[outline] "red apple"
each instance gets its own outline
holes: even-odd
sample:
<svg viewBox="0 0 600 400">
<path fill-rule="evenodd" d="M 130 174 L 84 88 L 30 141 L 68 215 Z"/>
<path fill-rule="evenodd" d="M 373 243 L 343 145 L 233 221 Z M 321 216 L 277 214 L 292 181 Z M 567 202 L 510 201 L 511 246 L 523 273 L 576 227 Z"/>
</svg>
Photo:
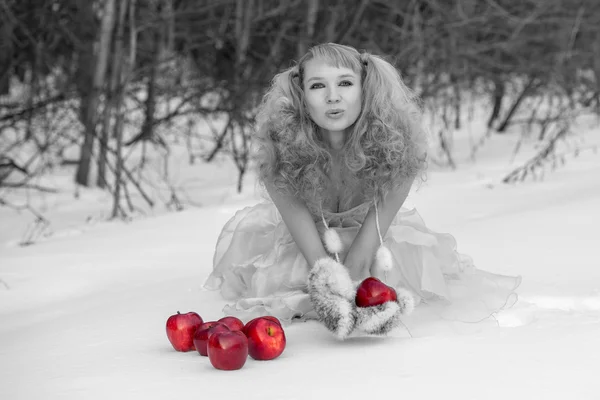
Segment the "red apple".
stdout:
<svg viewBox="0 0 600 400">
<path fill-rule="evenodd" d="M 262 316 L 253 319 L 247 322 L 242 330 L 246 335 L 247 337 L 248 335 L 246 332 L 247 327 L 251 325 L 255 321 L 261 318 L 269 320 L 279 325 L 280 326 L 282 326 L 280 320 L 273 316 Z"/>
<path fill-rule="evenodd" d="M 183 352 L 191 351 L 195 349 L 193 341 L 193 337 L 196 330 L 203 322 L 202 318 L 195 312 L 190 312 L 182 314 L 178 311 L 176 315 L 171 315 L 168 319 L 166 325 L 166 332 L 169 340 L 175 350 Z"/>
<path fill-rule="evenodd" d="M 359 307 L 367 307 L 379 305 L 389 301 L 397 301 L 397 296 L 396 291 L 391 287 L 382 282 L 378 279 L 374 277 L 368 277 L 358 287 L 355 299 L 356 305 Z"/>
<path fill-rule="evenodd" d="M 248 339 L 248 343 L 249 355 L 256 360 L 271 360 L 281 355 L 285 348 L 286 344 L 286 339 L 284 331 L 281 325 L 269 318 L 263 317 L 259 317 L 247 323 L 244 329 L 244 333 Z"/>
<path fill-rule="evenodd" d="M 268 316 L 270 315 L 266 316 L 264 316 L 260 318 L 264 318 L 272 321 L 276 323 L 281 326 L 282 326 L 280 320 L 277 318 L 273 316 Z"/>
<path fill-rule="evenodd" d="M 231 331 L 242 331 L 244 327 L 244 323 L 239 319 L 233 316 L 227 316 L 218 320 L 217 322 L 220 322 L 228 326 Z"/>
<path fill-rule="evenodd" d="M 236 370 L 242 368 L 246 361 L 248 354 L 248 340 L 242 331 L 226 331 L 224 332 L 216 332 L 210 335 L 208 342 L 208 356 L 211 363 L 216 369 L 225 370 Z"/>
<path fill-rule="evenodd" d="M 227 325 L 220 322 L 214 321 L 206 322 L 199 326 L 193 336 L 193 343 L 196 349 L 200 355 L 204 356 L 208 356 L 207 349 L 207 344 L 210 337 L 213 333 L 230 331 Z"/>
</svg>

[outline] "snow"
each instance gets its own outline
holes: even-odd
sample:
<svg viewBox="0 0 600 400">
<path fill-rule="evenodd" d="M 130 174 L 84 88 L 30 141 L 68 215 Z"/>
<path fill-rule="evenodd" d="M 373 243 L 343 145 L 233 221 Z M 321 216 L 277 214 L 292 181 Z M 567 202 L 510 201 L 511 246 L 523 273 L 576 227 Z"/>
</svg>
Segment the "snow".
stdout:
<svg viewBox="0 0 600 400">
<path fill-rule="evenodd" d="M 522 276 L 518 304 L 488 322 L 463 326 L 421 324 L 418 308 L 409 321 L 411 335 L 401 329 L 384 338 L 365 337 L 339 342 L 315 321 L 286 326 L 287 348 L 279 359 L 263 362 L 249 359 L 242 370 L 229 372 L 215 370 L 204 356 L 173 351 L 164 331 L 167 318 L 177 311 L 196 311 L 206 320 L 221 318 L 225 302 L 218 293 L 200 289 L 211 269 L 212 253 L 220 228 L 236 210 L 259 200 L 249 176 L 244 194 L 233 196 L 236 171 L 225 163 L 192 168 L 203 182 L 194 193 L 201 207 L 134 218 L 128 222 L 106 220 L 111 200 L 100 191 L 83 191 L 77 200 L 67 190 L 58 195 L 46 195 L 44 211 L 52 223 L 52 235 L 39 236 L 32 246 L 18 245 L 33 217 L 1 207 L 0 266 L 0 399 L 135 399 L 196 398 L 293 399 L 320 398 L 365 399 L 372 398 L 517 399 L 597 399 L 600 392 L 597 376 L 600 359 L 600 268 L 597 251 L 600 240 L 600 157 L 592 151 L 584 152 L 541 180 L 509 185 L 500 183 L 503 176 L 530 156 L 535 148 L 522 149 L 514 161 L 510 154 L 519 138 L 513 135 L 490 137 L 477 154 L 477 162 L 468 161 L 469 137 L 455 138 L 459 168 L 455 171 L 432 168 L 426 182 L 412 192 L 406 205 L 417 208 L 430 228 L 455 235 L 461 252 L 471 255 L 479 268 L 495 273 Z M 62 170 L 47 178 L 55 185 L 68 187 L 72 171 Z M 590 130 L 587 145 L 598 145 L 600 139 Z"/>
</svg>

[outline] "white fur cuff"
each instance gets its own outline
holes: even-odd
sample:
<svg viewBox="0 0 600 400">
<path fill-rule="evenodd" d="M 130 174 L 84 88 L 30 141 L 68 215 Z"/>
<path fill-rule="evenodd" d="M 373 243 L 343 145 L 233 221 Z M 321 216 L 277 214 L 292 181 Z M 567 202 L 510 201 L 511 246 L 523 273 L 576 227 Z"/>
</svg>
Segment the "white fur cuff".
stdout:
<svg viewBox="0 0 600 400">
<path fill-rule="evenodd" d="M 354 329 L 356 322 L 356 317 L 354 313 L 354 287 L 346 268 L 338 262 L 328 257 L 316 261 L 308 276 L 308 290 L 311 302 L 320 321 L 339 339 L 343 339 L 349 336 Z"/>
<path fill-rule="evenodd" d="M 415 299 L 411 292 L 404 288 L 400 287 L 395 289 L 397 294 L 397 301 L 400 306 L 400 311 L 402 315 L 407 315 L 411 314 L 414 310 L 415 306 Z"/>
<path fill-rule="evenodd" d="M 391 301 L 378 306 L 361 308 L 362 307 L 357 307 L 357 329 L 370 333 L 378 334 L 381 333 L 386 333 L 393 327 L 396 325 L 395 320 L 399 317 L 400 308 L 398 303 Z"/>
<path fill-rule="evenodd" d="M 354 301 L 355 293 L 354 285 L 346 268 L 340 263 L 329 257 L 325 257 L 316 261 L 312 269 L 310 274 L 312 277 L 312 285 L 323 288 L 327 288 L 333 293 L 341 296 L 351 301 Z"/>
</svg>

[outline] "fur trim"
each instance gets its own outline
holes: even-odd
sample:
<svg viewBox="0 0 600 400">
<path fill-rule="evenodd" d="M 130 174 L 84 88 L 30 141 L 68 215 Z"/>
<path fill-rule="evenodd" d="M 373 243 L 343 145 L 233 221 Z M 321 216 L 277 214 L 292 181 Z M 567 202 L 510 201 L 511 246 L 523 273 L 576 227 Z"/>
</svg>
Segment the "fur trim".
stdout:
<svg viewBox="0 0 600 400">
<path fill-rule="evenodd" d="M 327 251 L 332 254 L 341 253 L 343 249 L 343 245 L 338 233 L 333 229 L 327 228 L 323 234 L 323 238 Z"/>
<path fill-rule="evenodd" d="M 401 310 L 400 306 L 397 302 L 391 301 L 378 306 L 366 307 L 356 307 L 357 319 L 357 329 L 358 329 L 370 334 L 380 335 L 384 335 L 400 324 L 400 320 Z"/>
<path fill-rule="evenodd" d="M 344 339 L 350 335 L 354 330 L 356 325 L 356 317 L 353 311 L 353 305 L 347 300 L 342 297 L 329 294 L 324 294 L 318 291 L 313 291 L 309 290 L 310 298 L 320 322 L 339 339 Z"/>
<path fill-rule="evenodd" d="M 353 303 L 355 294 L 354 286 L 346 269 L 343 265 L 328 257 L 317 260 L 309 274 L 308 279 L 308 291 L 311 302 L 320 321 L 339 339 L 344 339 L 350 335 L 355 328 L 356 322 L 356 317 Z"/>
<path fill-rule="evenodd" d="M 375 257 L 375 265 L 378 270 L 385 271 L 390 271 L 393 266 L 393 257 L 391 251 L 387 248 L 382 243 L 378 249 L 377 249 Z"/>
<path fill-rule="evenodd" d="M 395 289 L 397 294 L 397 300 L 400 307 L 400 311 L 402 315 L 410 315 L 414 311 L 415 305 L 415 299 L 411 292 L 404 288 L 400 287 Z"/>
<path fill-rule="evenodd" d="M 355 287 L 345 266 L 329 257 L 325 257 L 316 261 L 309 275 L 309 282 L 311 282 L 314 287 L 325 290 L 334 294 L 341 296 L 350 301 L 354 301 L 356 292 Z"/>
</svg>

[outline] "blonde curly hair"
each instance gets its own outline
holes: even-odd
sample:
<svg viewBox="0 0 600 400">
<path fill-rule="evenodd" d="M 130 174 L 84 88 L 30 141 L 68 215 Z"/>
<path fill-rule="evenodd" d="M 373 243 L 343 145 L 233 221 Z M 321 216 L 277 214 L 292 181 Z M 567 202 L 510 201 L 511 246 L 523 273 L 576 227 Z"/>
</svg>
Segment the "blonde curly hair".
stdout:
<svg viewBox="0 0 600 400">
<path fill-rule="evenodd" d="M 416 177 L 425 170 L 427 141 L 425 132 L 421 124 L 421 111 L 416 97 L 403 82 L 397 70 L 381 57 L 364 52 L 360 53 L 352 47 L 331 43 L 314 46 L 293 66 L 276 75 L 261 104 L 257 118 L 257 146 L 259 181 L 264 185 L 303 200 L 312 211 L 319 210 L 323 203 L 325 190 L 331 183 L 328 176 L 333 159 L 319 128 L 309 117 L 303 89 L 304 69 L 306 62 L 313 59 L 320 59 L 332 66 L 349 68 L 361 77 L 362 102 L 361 111 L 356 121 L 349 129 L 349 135 L 342 150 L 344 165 L 356 181 L 362 182 L 365 198 L 379 198 L 406 180 Z"/>
</svg>

